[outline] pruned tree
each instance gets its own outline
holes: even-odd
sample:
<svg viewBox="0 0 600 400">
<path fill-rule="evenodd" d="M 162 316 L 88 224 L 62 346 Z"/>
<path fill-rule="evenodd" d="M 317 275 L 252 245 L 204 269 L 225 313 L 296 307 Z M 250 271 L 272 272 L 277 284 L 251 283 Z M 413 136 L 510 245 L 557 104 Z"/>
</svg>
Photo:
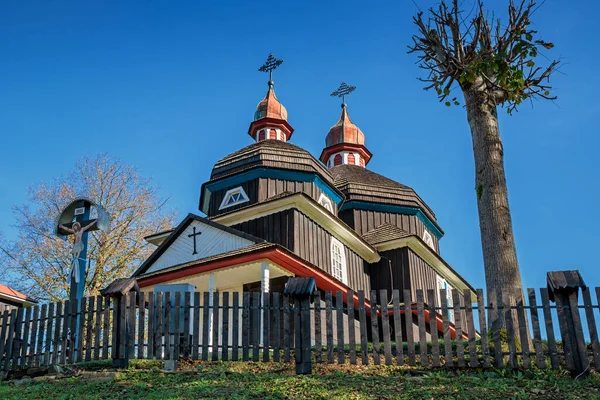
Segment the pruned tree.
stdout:
<svg viewBox="0 0 600 400">
<path fill-rule="evenodd" d="M 13 209 L 16 219 L 17 241 L 0 240 L 0 264 L 7 272 L 5 277 L 12 286 L 42 300 L 55 301 L 68 299 L 72 258 L 71 254 L 72 238 L 64 241 L 53 234 L 55 220 L 64 207 L 76 197 L 82 195 L 93 200 L 107 210 L 111 217 L 110 232 L 95 231 L 89 232 L 88 247 L 88 265 L 85 280 L 85 295 L 95 295 L 116 278 L 129 276 L 133 271 L 152 251 L 154 247 L 143 240 L 146 236 L 172 227 L 175 215 L 165 207 L 168 200 L 159 198 L 156 187 L 149 180 L 140 176 L 136 168 L 103 154 L 94 158 L 84 158 L 77 162 L 73 171 L 66 177 L 29 188 L 28 195 L 29 204 L 18 206 Z"/>
<path fill-rule="evenodd" d="M 426 83 L 425 90 L 434 89 L 440 101 L 448 106 L 461 104 L 455 93 L 456 89 L 462 92 L 472 137 L 475 166 L 475 183 L 485 270 L 486 285 L 488 293 L 493 290 L 511 293 L 518 296 L 523 292 L 508 201 L 503 155 L 503 147 L 500 135 L 497 111 L 498 106 L 504 107 L 510 115 L 523 101 L 537 99 L 554 100 L 549 82 L 551 75 L 556 71 L 559 61 L 548 61 L 544 67 L 538 65 L 540 51 L 553 48 L 553 44 L 540 39 L 531 25 L 531 18 L 537 8 L 534 0 L 508 1 L 508 20 L 505 24 L 485 10 L 481 1 L 474 2 L 473 7 L 468 13 L 461 9 L 458 0 L 453 0 L 449 6 L 444 0 L 437 7 L 429 9 L 429 15 L 425 20 L 421 11 L 414 18 L 418 33 L 413 36 L 413 42 L 408 51 L 418 56 L 419 65 L 425 72 L 425 76 L 419 79 Z"/>
</svg>

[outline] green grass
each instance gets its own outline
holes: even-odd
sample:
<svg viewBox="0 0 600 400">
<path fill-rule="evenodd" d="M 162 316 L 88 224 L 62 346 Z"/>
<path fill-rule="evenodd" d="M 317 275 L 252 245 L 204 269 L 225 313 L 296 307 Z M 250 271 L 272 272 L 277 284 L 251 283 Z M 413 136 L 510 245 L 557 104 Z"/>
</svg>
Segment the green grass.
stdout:
<svg viewBox="0 0 600 400">
<path fill-rule="evenodd" d="M 114 379 L 94 379 L 92 375 L 49 381 L 37 381 L 20 385 L 9 382 L 0 382 L 0 399 L 187 399 L 210 398 L 239 399 L 466 399 L 595 399 L 600 398 L 600 376 L 595 373 L 586 379 L 573 380 L 563 372 L 539 371 L 525 372 L 504 370 L 496 371 L 466 370 L 460 371 L 440 370 L 424 373 L 404 367 L 333 365 L 320 364 L 314 366 L 312 376 L 295 376 L 293 364 L 267 363 L 221 363 L 190 362 L 181 366 L 182 372 L 167 374 L 162 372 L 162 363 L 157 361 L 134 361 L 129 369 L 119 371 Z M 109 366 L 104 361 L 77 365 L 80 369 L 101 370 Z"/>
</svg>

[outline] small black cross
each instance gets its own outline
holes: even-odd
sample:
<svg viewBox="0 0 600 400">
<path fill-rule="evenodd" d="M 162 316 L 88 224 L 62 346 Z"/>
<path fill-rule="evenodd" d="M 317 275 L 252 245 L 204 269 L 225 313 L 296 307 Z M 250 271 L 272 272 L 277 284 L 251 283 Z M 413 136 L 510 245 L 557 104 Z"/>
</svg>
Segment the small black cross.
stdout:
<svg viewBox="0 0 600 400">
<path fill-rule="evenodd" d="M 197 254 L 196 245 L 196 236 L 201 235 L 202 232 L 196 232 L 196 227 L 193 227 L 193 233 L 188 235 L 188 237 L 193 238 L 193 244 L 194 248 L 193 255 Z"/>
</svg>

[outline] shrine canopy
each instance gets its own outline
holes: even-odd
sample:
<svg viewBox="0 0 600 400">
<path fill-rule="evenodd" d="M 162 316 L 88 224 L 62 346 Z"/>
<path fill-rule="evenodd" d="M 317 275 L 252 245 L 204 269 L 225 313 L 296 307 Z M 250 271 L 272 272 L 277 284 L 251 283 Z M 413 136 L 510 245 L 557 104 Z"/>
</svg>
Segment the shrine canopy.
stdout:
<svg viewBox="0 0 600 400">
<path fill-rule="evenodd" d="M 62 239 L 65 240 L 70 233 L 62 229 L 60 225 L 71 228 L 75 219 L 79 216 L 84 217 L 81 223 L 81 227 L 84 228 L 88 225 L 96 221 L 95 225 L 90 227 L 88 231 L 101 230 L 108 233 L 110 226 L 110 217 L 107 211 L 101 206 L 89 199 L 81 197 L 74 200 L 64 208 L 55 221 L 55 234 Z M 97 217 L 96 219 L 89 219 L 90 212 L 93 207 L 96 211 Z"/>
</svg>

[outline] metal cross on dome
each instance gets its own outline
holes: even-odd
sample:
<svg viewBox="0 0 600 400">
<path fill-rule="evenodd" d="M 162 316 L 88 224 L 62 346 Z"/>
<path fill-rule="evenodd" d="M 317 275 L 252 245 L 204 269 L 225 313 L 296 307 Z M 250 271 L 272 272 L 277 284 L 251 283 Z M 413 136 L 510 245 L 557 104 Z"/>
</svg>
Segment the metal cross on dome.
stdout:
<svg viewBox="0 0 600 400">
<path fill-rule="evenodd" d="M 266 61 L 258 70 L 261 72 L 269 72 L 269 84 L 272 84 L 272 71 L 274 70 L 283 63 L 283 59 L 276 59 L 274 55 L 270 53 Z"/>
<path fill-rule="evenodd" d="M 345 105 L 345 96 L 348 95 L 353 92 L 356 88 L 356 86 L 351 86 L 344 82 L 342 82 L 337 90 L 331 93 L 332 98 L 333 97 L 337 97 L 342 99 L 342 104 Z"/>
</svg>

